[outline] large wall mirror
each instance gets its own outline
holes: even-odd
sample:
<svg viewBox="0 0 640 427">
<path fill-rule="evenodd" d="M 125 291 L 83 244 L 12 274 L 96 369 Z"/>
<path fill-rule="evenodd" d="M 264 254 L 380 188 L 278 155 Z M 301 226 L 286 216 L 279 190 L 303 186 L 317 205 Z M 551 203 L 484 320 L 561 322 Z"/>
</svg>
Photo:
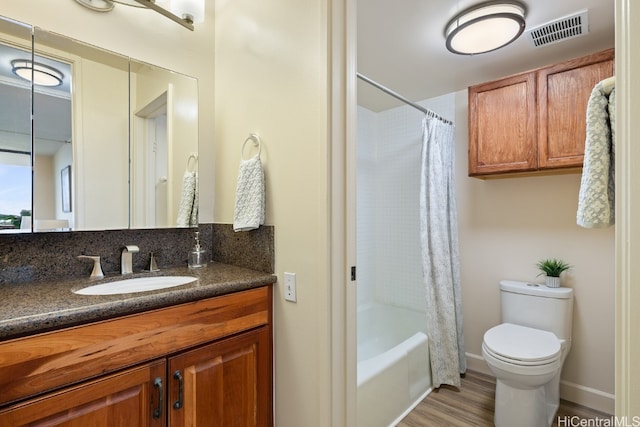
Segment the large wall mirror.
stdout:
<svg viewBox="0 0 640 427">
<path fill-rule="evenodd" d="M 4 187 L 0 194 L 0 222 L 3 233 L 16 232 L 181 227 L 197 226 L 198 109 L 198 92 L 196 79 L 43 30 L 0 18 L 0 104 L 0 174 Z M 16 75 L 19 67 L 24 68 L 24 77 Z M 48 80 L 39 82 L 38 75 Z"/>
</svg>

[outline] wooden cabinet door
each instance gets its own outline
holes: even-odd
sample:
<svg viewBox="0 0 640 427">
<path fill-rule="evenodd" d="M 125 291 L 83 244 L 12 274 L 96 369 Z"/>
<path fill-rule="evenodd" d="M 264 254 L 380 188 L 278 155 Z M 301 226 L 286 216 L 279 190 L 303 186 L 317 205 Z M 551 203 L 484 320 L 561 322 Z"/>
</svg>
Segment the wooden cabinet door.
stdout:
<svg viewBox="0 0 640 427">
<path fill-rule="evenodd" d="M 161 393 L 166 392 L 156 380 L 164 382 L 166 363 L 162 360 L 101 378 L 79 386 L 72 387 L 37 398 L 0 410 L 0 425 L 13 427 L 22 426 L 99 427 L 162 427 L 166 421 L 166 407 Z"/>
<path fill-rule="evenodd" d="M 614 74 L 614 49 L 606 51 L 564 62 L 538 71 L 538 87 L 539 129 L 538 136 L 539 158 L 539 168 L 582 167 L 584 154 L 584 146 L 586 135 L 586 114 L 587 104 L 592 90 L 596 83 Z"/>
<path fill-rule="evenodd" d="M 176 356 L 169 359 L 168 379 L 169 383 L 169 427 L 252 427 L 257 426 L 268 427 L 272 426 L 272 389 L 271 368 L 270 327 L 262 327 Z"/>
<path fill-rule="evenodd" d="M 525 73 L 497 81 L 469 87 L 469 176 L 509 172 L 534 170 L 537 166 L 536 139 L 536 105 L 535 74 Z"/>
</svg>

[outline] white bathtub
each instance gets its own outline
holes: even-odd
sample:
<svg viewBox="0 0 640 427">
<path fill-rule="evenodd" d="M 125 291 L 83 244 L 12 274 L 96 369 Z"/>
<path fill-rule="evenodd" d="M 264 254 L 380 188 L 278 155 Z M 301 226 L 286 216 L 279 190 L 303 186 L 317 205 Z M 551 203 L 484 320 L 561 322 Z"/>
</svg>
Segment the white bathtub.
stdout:
<svg viewBox="0 0 640 427">
<path fill-rule="evenodd" d="M 426 319 L 423 313 L 391 306 L 377 304 L 358 308 L 357 347 L 358 354 L 357 375 L 357 426 L 362 427 L 385 427 L 395 425 L 422 400 L 431 390 L 430 364 L 426 331 Z"/>
</svg>

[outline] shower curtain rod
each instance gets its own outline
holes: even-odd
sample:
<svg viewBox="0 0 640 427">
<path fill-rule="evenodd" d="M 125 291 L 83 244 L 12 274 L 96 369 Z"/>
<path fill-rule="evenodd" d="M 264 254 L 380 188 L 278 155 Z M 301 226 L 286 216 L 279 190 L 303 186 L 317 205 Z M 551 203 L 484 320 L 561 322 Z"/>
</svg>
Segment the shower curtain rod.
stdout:
<svg viewBox="0 0 640 427">
<path fill-rule="evenodd" d="M 419 105 L 411 101 L 394 91 L 380 84 L 358 72 L 356 74 L 358 78 L 366 82 L 388 94 L 431 117 L 438 119 L 448 124 L 453 124 L 453 122 L 442 117 L 433 111 Z"/>
</svg>

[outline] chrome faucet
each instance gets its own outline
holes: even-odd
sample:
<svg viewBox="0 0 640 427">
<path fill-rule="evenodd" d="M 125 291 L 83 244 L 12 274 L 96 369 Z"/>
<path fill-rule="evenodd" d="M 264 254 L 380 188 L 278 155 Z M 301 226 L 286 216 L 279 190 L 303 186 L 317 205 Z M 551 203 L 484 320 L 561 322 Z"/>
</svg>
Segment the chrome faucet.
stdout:
<svg viewBox="0 0 640 427">
<path fill-rule="evenodd" d="M 121 261 L 121 274 L 126 275 L 124 274 L 129 274 L 133 273 L 132 253 L 140 252 L 138 246 L 132 245 L 128 245 L 123 248 L 122 252 Z"/>
</svg>

